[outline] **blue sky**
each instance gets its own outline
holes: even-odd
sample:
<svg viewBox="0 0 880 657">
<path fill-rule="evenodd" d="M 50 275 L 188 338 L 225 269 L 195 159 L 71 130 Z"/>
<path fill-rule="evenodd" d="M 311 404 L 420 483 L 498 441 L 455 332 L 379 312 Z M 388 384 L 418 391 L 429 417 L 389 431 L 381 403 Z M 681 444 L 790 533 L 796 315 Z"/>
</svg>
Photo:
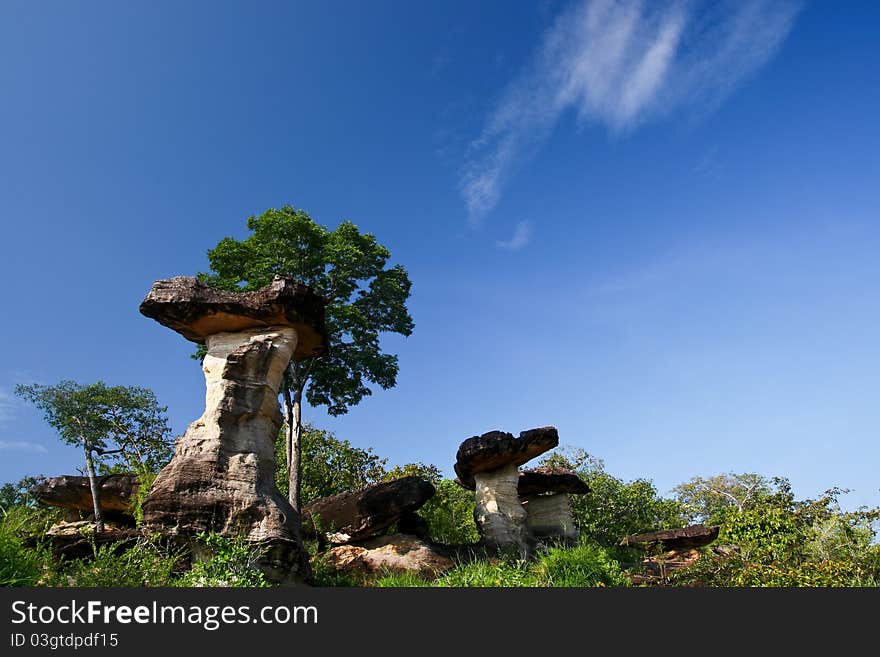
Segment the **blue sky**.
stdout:
<svg viewBox="0 0 880 657">
<path fill-rule="evenodd" d="M 556 425 L 564 444 L 585 448 L 622 478 L 648 477 L 664 492 L 693 476 L 746 471 L 789 476 L 799 496 L 815 495 L 832 486 L 850 487 L 846 505 L 880 504 L 880 343 L 879 88 L 876 3 L 695 2 L 588 2 L 299 3 L 3 3 L 0 7 L 0 206 L 3 224 L 0 271 L 5 282 L 0 369 L 0 481 L 75 471 L 81 458 L 12 392 L 16 382 L 101 381 L 153 388 L 180 434 L 203 410 L 203 382 L 189 343 L 136 311 L 152 280 L 206 270 L 206 251 L 225 236 L 245 237 L 247 216 L 290 203 L 331 228 L 345 218 L 377 236 L 412 275 L 415 333 L 383 342 L 401 361 L 397 388 L 378 392 L 340 419 L 307 408 L 305 418 L 395 462 L 432 461 L 449 475 L 458 443 L 475 433 Z"/>
</svg>

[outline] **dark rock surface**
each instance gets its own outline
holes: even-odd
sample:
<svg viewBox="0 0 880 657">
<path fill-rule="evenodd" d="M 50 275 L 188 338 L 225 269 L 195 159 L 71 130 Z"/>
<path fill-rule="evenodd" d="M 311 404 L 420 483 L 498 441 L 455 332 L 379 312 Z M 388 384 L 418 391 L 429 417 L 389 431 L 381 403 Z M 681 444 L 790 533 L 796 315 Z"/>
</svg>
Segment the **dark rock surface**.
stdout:
<svg viewBox="0 0 880 657">
<path fill-rule="evenodd" d="M 661 545 L 664 550 L 680 550 L 701 547 L 709 544 L 717 538 L 720 528 L 716 526 L 693 525 L 685 528 L 670 530 L 664 530 L 628 536 L 621 540 L 620 545 L 646 545 L 654 543 Z"/>
<path fill-rule="evenodd" d="M 519 437 L 500 431 L 491 431 L 479 436 L 469 438 L 462 442 L 458 450 L 454 468 L 457 475 L 457 481 L 463 486 L 471 490 L 475 490 L 474 474 L 492 471 L 511 464 L 518 466 L 559 445 L 559 436 L 555 427 L 549 426 L 520 432 Z"/>
<path fill-rule="evenodd" d="M 319 531 L 333 544 L 342 544 L 362 540 L 375 535 L 390 526 L 404 515 L 415 511 L 434 495 L 435 489 L 431 483 L 419 476 L 410 476 L 391 481 L 374 484 L 358 491 L 344 493 L 316 500 L 303 508 L 303 532 L 306 537 L 317 536 Z"/>
<path fill-rule="evenodd" d="M 237 293 L 216 289 L 193 277 L 175 277 L 156 281 L 140 306 L 140 312 L 194 342 L 203 343 L 207 336 L 222 332 L 237 332 L 259 327 L 288 326 L 295 328 L 299 338 L 294 358 L 298 359 L 316 355 L 324 349 L 325 337 L 324 315 L 325 301 L 307 286 L 286 278 L 277 277 L 270 285 L 253 292 Z"/>
<path fill-rule="evenodd" d="M 518 484 L 518 493 L 521 497 L 549 493 L 585 494 L 590 492 L 589 486 L 575 473 L 561 468 L 540 467 L 520 472 Z"/>
<path fill-rule="evenodd" d="M 94 511 L 92 496 L 88 478 L 84 476 L 63 475 L 42 480 L 30 489 L 30 493 L 42 504 L 89 513 Z M 99 491 L 99 503 L 102 510 L 124 514 L 131 514 L 131 503 L 136 498 L 139 487 L 138 475 L 126 474 L 113 474 L 96 477 Z"/>
</svg>

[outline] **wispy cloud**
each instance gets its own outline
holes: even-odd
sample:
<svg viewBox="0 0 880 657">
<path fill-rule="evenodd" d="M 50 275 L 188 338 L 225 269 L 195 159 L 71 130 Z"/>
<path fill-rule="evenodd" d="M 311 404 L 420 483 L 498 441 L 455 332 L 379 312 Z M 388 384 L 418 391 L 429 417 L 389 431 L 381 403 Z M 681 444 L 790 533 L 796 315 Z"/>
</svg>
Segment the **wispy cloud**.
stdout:
<svg viewBox="0 0 880 657">
<path fill-rule="evenodd" d="M 527 221 L 521 221 L 516 225 L 513 236 L 508 240 L 500 240 L 496 242 L 496 246 L 501 249 L 516 251 L 521 249 L 527 245 L 530 241 L 532 236 L 533 230 L 531 223 Z"/>
<path fill-rule="evenodd" d="M 44 446 L 40 444 L 23 441 L 12 441 L 0 440 L 0 451 L 26 451 L 38 453 L 47 453 L 48 449 Z"/>
<path fill-rule="evenodd" d="M 6 422 L 14 418 L 14 413 L 15 399 L 7 391 L 0 387 L 0 423 Z"/>
<path fill-rule="evenodd" d="M 799 7 L 798 2 L 783 0 L 755 0 L 644 2 L 637 0 L 581 0 L 560 14 L 544 34 L 532 61 L 506 89 L 488 117 L 481 135 L 472 143 L 458 183 L 472 226 L 478 225 L 498 203 L 504 187 L 517 167 L 542 145 L 563 113 L 573 109 L 581 121 L 601 123 L 615 134 L 627 133 L 641 124 L 687 106 L 707 112 L 714 108 L 737 86 L 768 61 L 790 31 Z"/>
</svg>

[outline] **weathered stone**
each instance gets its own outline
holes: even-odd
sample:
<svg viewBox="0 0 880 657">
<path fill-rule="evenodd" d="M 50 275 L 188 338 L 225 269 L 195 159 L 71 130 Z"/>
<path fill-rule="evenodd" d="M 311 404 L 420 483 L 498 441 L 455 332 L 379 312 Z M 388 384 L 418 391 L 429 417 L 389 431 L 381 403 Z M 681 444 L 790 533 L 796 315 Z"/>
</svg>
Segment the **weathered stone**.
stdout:
<svg viewBox="0 0 880 657">
<path fill-rule="evenodd" d="M 579 538 L 579 533 L 576 527 L 571 507 L 569 495 L 564 493 L 557 494 L 537 495 L 526 496 L 522 501 L 527 514 L 527 524 L 533 535 L 538 539 L 556 539 L 567 544 L 576 544 Z"/>
<path fill-rule="evenodd" d="M 252 329 L 283 326 L 295 329 L 298 337 L 293 358 L 299 359 L 316 355 L 324 349 L 325 336 L 324 315 L 325 300 L 313 293 L 309 287 L 287 278 L 276 277 L 271 284 L 254 292 L 238 293 L 216 289 L 193 277 L 177 277 L 156 281 L 140 306 L 140 312 L 195 342 L 204 343 L 207 337 L 219 333 L 236 333 Z"/>
<path fill-rule="evenodd" d="M 680 550 L 701 547 L 709 544 L 717 538 L 720 528 L 716 526 L 694 525 L 680 529 L 664 530 L 628 536 L 621 540 L 620 545 L 640 545 L 658 544 L 665 550 Z"/>
<path fill-rule="evenodd" d="M 376 574 L 386 572 L 412 572 L 426 578 L 435 578 L 455 566 L 454 562 L 440 548 L 414 536 L 401 534 L 375 537 L 357 544 L 340 545 L 329 550 L 323 557 L 339 572 L 358 574 Z"/>
<path fill-rule="evenodd" d="M 46 505 L 90 513 L 94 511 L 92 496 L 88 477 L 67 475 L 43 479 L 30 489 L 30 493 L 39 502 Z M 98 477 L 99 503 L 102 510 L 131 515 L 131 503 L 136 498 L 139 487 L 138 475 L 126 474 L 112 474 Z"/>
<path fill-rule="evenodd" d="M 519 466 L 560 444 L 557 430 L 553 427 L 543 427 L 521 432 L 518 438 L 509 433 L 498 431 L 491 431 L 479 436 L 472 437 L 461 443 L 456 456 L 455 470 L 459 484 L 473 491 L 475 487 L 474 474 L 482 472 L 488 472 L 509 465 Z"/>
<path fill-rule="evenodd" d="M 520 502 L 517 492 L 518 471 L 516 465 L 510 464 L 493 470 L 474 474 L 475 480 L 475 503 L 474 518 L 481 536 L 481 542 L 491 551 L 512 552 L 524 557 L 534 548 L 534 539 L 527 525 L 527 513 Z"/>
<path fill-rule="evenodd" d="M 105 523 L 104 532 L 95 533 L 95 522 L 86 520 L 71 522 L 63 522 L 52 525 L 45 535 L 53 553 L 56 558 L 75 559 L 87 557 L 94 553 L 94 547 L 105 545 L 113 545 L 121 550 L 130 546 L 130 542 L 135 540 L 143 534 L 138 529 L 117 526 L 110 523 Z"/>
<path fill-rule="evenodd" d="M 290 327 L 271 328 L 258 328 L 236 333 L 219 333 L 206 337 L 208 352 L 203 362 L 206 385 L 206 407 L 202 416 L 190 425 L 183 437 L 178 440 L 172 460 L 158 475 L 143 506 L 145 525 L 169 535 L 190 535 L 204 531 L 213 531 L 229 537 L 240 536 L 262 545 L 265 551 L 259 565 L 273 582 L 297 583 L 310 575 L 308 560 L 302 547 L 297 514 L 275 487 L 273 441 L 282 423 L 278 397 L 282 374 L 297 344 L 297 331 Z"/>
<path fill-rule="evenodd" d="M 434 495 L 435 489 L 431 483 L 419 476 L 409 476 L 388 482 L 374 484 L 358 491 L 343 493 L 314 501 L 303 508 L 303 529 L 306 536 L 317 536 L 319 530 L 332 544 L 341 544 L 362 540 L 375 535 L 390 526 L 403 515 L 415 511 Z"/>
<path fill-rule="evenodd" d="M 590 492 L 589 486 L 576 474 L 569 470 L 544 466 L 520 472 L 518 484 L 518 494 L 523 497 L 548 493 L 585 494 Z"/>
</svg>

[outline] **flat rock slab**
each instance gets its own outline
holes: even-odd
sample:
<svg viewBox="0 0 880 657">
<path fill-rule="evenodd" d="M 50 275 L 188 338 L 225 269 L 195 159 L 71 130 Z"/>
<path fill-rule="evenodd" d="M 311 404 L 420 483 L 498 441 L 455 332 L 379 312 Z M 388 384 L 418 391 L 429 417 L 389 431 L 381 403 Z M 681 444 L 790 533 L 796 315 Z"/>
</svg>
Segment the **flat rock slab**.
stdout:
<svg viewBox="0 0 880 657">
<path fill-rule="evenodd" d="M 410 476 L 391 481 L 374 484 L 358 491 L 339 494 L 314 501 L 303 508 L 303 532 L 306 537 L 316 537 L 320 530 L 332 544 L 342 544 L 365 539 L 375 535 L 390 526 L 403 515 L 415 511 L 434 495 L 435 489 L 431 483 L 419 476 Z"/>
<path fill-rule="evenodd" d="M 481 435 L 469 438 L 462 442 L 456 454 L 455 472 L 459 483 L 470 490 L 475 490 L 474 474 L 492 471 L 510 465 L 518 466 L 559 445 L 559 436 L 555 427 L 549 426 L 520 432 L 519 437 L 500 431 L 491 431 Z"/>
<path fill-rule="evenodd" d="M 140 312 L 194 342 L 203 343 L 208 336 L 219 333 L 236 332 L 273 326 L 285 326 L 297 329 L 298 343 L 293 358 L 299 359 L 317 355 L 323 351 L 325 339 L 325 301 L 307 286 L 286 278 L 277 277 L 270 285 L 253 292 L 230 292 L 212 287 L 194 277 L 176 277 L 156 281 L 140 306 Z"/>
<path fill-rule="evenodd" d="M 693 525 L 685 528 L 670 530 L 664 530 L 628 536 L 621 540 L 620 545 L 643 545 L 658 543 L 666 550 L 678 550 L 701 547 L 710 544 L 717 538 L 720 528 L 715 526 Z"/>
<path fill-rule="evenodd" d="M 41 504 L 90 513 L 95 511 L 88 477 L 68 475 L 63 475 L 42 480 L 31 488 L 30 492 Z M 114 474 L 105 476 L 97 477 L 99 503 L 101 510 L 131 515 L 131 503 L 136 498 L 140 483 L 137 475 L 127 474 Z"/>
<path fill-rule="evenodd" d="M 520 472 L 518 483 L 518 493 L 521 497 L 549 493 L 584 494 L 591 492 L 589 486 L 574 472 L 560 468 L 544 467 L 540 467 Z"/>
<path fill-rule="evenodd" d="M 375 537 L 361 543 L 337 546 L 325 553 L 324 557 L 337 572 L 351 573 L 361 575 L 388 572 L 412 572 L 426 578 L 434 578 L 453 568 L 455 564 L 439 547 L 415 536 L 402 534 Z"/>
<path fill-rule="evenodd" d="M 75 522 L 63 522 L 53 525 L 46 533 L 46 537 L 56 558 L 75 559 L 92 556 L 94 552 L 94 547 L 111 544 L 120 549 L 128 546 L 128 542 L 135 540 L 142 535 L 141 530 L 132 528 L 118 527 L 106 522 L 104 531 L 100 533 L 95 533 L 95 521 L 77 521 Z"/>
</svg>

